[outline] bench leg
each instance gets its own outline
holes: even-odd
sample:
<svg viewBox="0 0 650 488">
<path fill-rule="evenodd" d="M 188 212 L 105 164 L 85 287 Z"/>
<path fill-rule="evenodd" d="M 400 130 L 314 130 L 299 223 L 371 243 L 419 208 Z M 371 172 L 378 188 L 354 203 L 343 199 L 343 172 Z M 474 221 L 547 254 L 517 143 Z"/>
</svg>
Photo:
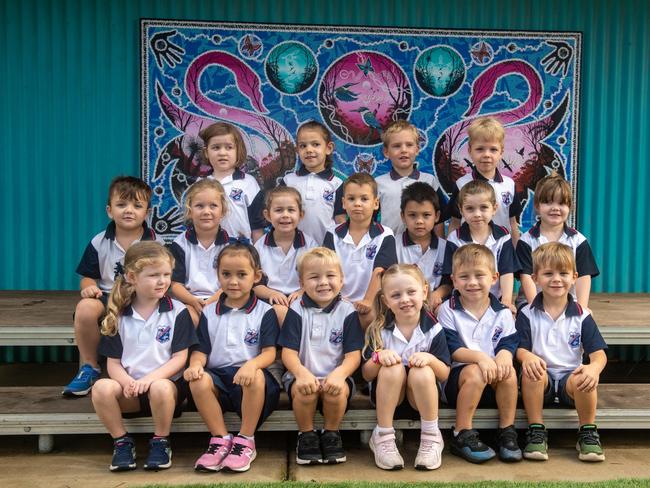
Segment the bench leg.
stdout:
<svg viewBox="0 0 650 488">
<path fill-rule="evenodd" d="M 39 453 L 44 454 L 52 452 L 54 445 L 54 436 L 51 434 L 40 434 L 38 437 L 38 449 Z"/>
<path fill-rule="evenodd" d="M 361 444 L 367 447 L 369 443 L 370 438 L 372 434 L 372 430 L 361 430 L 360 432 L 359 430 L 360 440 Z"/>
<path fill-rule="evenodd" d="M 400 429 L 395 429 L 395 436 L 396 444 L 401 447 L 403 445 L 404 435 L 404 431 Z"/>
</svg>

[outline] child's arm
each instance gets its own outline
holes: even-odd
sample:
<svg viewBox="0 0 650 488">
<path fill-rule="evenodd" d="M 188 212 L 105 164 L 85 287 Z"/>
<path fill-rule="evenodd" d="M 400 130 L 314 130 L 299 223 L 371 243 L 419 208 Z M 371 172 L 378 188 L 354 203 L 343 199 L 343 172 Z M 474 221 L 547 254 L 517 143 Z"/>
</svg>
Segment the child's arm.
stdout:
<svg viewBox="0 0 650 488">
<path fill-rule="evenodd" d="M 276 357 L 276 346 L 267 346 L 269 347 L 264 347 L 259 355 L 245 362 L 237 371 L 233 378 L 233 383 L 242 386 L 249 386 L 254 380 L 255 375 L 258 369 L 262 369 L 267 367 L 272 364 Z"/>
<path fill-rule="evenodd" d="M 517 217 L 514 216 L 509 219 L 511 230 L 510 232 L 514 247 L 515 246 L 516 246 L 518 241 L 520 237 L 520 233 L 519 224 L 517 220 Z"/>
<path fill-rule="evenodd" d="M 161 379 L 168 379 L 172 377 L 184 367 L 187 361 L 188 355 L 188 348 L 174 353 L 166 363 L 143 377 L 135 381 L 133 388 L 139 394 L 147 392 L 152 382 Z"/>
<path fill-rule="evenodd" d="M 587 309 L 589 308 L 588 306 L 589 302 L 591 285 L 591 275 L 586 275 L 578 277 L 575 285 L 577 298 L 578 303 L 583 307 Z"/>
<path fill-rule="evenodd" d="M 503 349 L 496 354 L 494 361 L 497 366 L 497 376 L 495 380 L 498 382 L 509 378 L 511 374 L 515 374 L 513 364 L 513 354 L 509 350 Z"/>
<path fill-rule="evenodd" d="M 368 314 L 372 309 L 372 303 L 381 286 L 381 274 L 384 270 L 384 268 L 378 267 L 373 270 L 371 279 L 366 292 L 362 300 L 353 303 L 355 308 L 360 314 Z"/>
<path fill-rule="evenodd" d="M 331 372 L 327 376 L 324 380 L 322 385 L 323 391 L 332 395 L 338 395 L 342 390 L 347 378 L 351 376 L 356 371 L 360 364 L 361 360 L 361 352 L 358 350 L 346 353 L 341 364 Z"/>
<path fill-rule="evenodd" d="M 254 242 L 255 242 L 264 235 L 264 229 L 262 228 L 260 229 L 253 229 L 251 232 L 251 241 Z"/>
<path fill-rule="evenodd" d="M 519 347 L 516 351 L 516 359 L 521 363 L 522 369 L 522 374 L 534 381 L 539 381 L 543 379 L 546 373 L 547 364 L 543 359 L 524 348 Z"/>
<path fill-rule="evenodd" d="M 401 365 L 401 358 L 395 351 L 382 349 L 383 350 L 376 351 L 376 363 L 374 358 L 366 360 L 362 367 L 362 375 L 364 379 L 369 382 L 375 379 L 377 376 L 381 367 L 388 367 L 397 365 Z"/>
<path fill-rule="evenodd" d="M 448 228 L 447 235 L 450 235 L 456 230 L 460 227 L 461 221 L 459 218 L 455 217 L 452 216 Z"/>
<path fill-rule="evenodd" d="M 607 356 L 603 350 L 598 350 L 589 354 L 590 364 L 582 364 L 571 373 L 578 376 L 576 386 L 579 391 L 586 392 L 592 392 L 598 385 L 599 381 L 599 377 L 606 365 L 607 361 Z"/>
<path fill-rule="evenodd" d="M 452 286 L 446 283 L 441 285 L 429 294 L 428 303 L 430 309 L 435 311 L 438 307 L 451 292 L 452 290 Z"/>
<path fill-rule="evenodd" d="M 450 370 L 450 366 L 445 363 L 429 352 L 416 352 L 409 357 L 409 367 L 414 367 L 419 368 L 428 366 L 432 369 L 437 380 L 441 381 L 445 381 L 448 377 Z"/>
<path fill-rule="evenodd" d="M 199 351 L 196 350 L 191 353 L 189 364 L 183 375 L 185 380 L 189 382 L 197 380 L 202 378 L 204 372 L 204 368 L 207 363 L 207 355 Z"/>
<path fill-rule="evenodd" d="M 138 394 L 132 391 L 132 386 L 135 380 L 128 374 L 121 363 L 121 359 L 117 358 L 107 357 L 107 369 L 109 377 L 119 383 L 122 387 L 125 398 L 130 398 Z"/>
<path fill-rule="evenodd" d="M 521 273 L 519 277 L 521 284 L 521 288 L 525 296 L 528 303 L 532 303 L 537 293 L 536 285 L 533 280 L 531 275 Z"/>
<path fill-rule="evenodd" d="M 501 292 L 501 303 L 507 307 L 512 307 L 512 301 L 514 285 L 514 273 L 506 273 L 499 276 L 499 280 Z"/>
<path fill-rule="evenodd" d="M 290 304 L 288 297 L 279 291 L 262 284 L 254 286 L 253 290 L 256 296 L 261 299 L 266 301 L 271 304 L 278 304 L 286 306 L 289 306 Z"/>
<path fill-rule="evenodd" d="M 200 315 L 206 303 L 204 300 L 191 294 L 185 287 L 183 283 L 177 282 L 172 282 L 171 289 L 172 295 L 180 301 L 189 307 L 192 307 L 197 314 Z"/>
<path fill-rule="evenodd" d="M 288 301 L 290 305 L 293 301 L 294 301 L 301 298 L 304 292 L 304 291 L 301 287 L 300 289 L 292 293 L 288 296 Z"/>
<path fill-rule="evenodd" d="M 455 350 L 452 354 L 452 359 L 458 362 L 478 365 L 483 375 L 484 380 L 489 384 L 491 384 L 496 381 L 498 372 L 497 363 L 487 354 L 481 351 L 476 351 L 465 347 L 462 347 Z"/>
<path fill-rule="evenodd" d="M 296 384 L 298 391 L 305 395 L 309 395 L 317 392 L 320 388 L 320 384 L 318 380 L 308 369 L 304 367 L 300 361 L 298 351 L 283 346 L 282 351 L 282 361 L 288 371 L 294 375 Z"/>
<path fill-rule="evenodd" d="M 95 279 L 87 277 L 82 277 L 80 281 L 80 293 L 82 298 L 100 298 L 103 294 L 102 290 L 97 286 L 97 282 Z"/>
</svg>

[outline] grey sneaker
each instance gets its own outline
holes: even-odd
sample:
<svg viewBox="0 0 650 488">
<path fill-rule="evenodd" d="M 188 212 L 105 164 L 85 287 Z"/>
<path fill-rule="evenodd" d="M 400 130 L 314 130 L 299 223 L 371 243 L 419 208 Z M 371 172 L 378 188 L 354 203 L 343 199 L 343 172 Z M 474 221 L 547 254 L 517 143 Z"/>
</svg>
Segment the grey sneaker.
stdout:
<svg viewBox="0 0 650 488">
<path fill-rule="evenodd" d="M 415 468 L 419 470 L 433 470 L 439 468 L 441 464 L 441 457 L 444 446 L 444 442 L 440 430 L 436 428 L 436 431 L 432 433 L 421 433 L 419 448 L 415 460 Z"/>
<path fill-rule="evenodd" d="M 404 468 L 404 461 L 397 448 L 394 433 L 379 435 L 377 433 L 374 429 L 369 442 L 369 447 L 374 454 L 375 462 L 378 467 L 385 470 L 398 470 Z"/>
</svg>

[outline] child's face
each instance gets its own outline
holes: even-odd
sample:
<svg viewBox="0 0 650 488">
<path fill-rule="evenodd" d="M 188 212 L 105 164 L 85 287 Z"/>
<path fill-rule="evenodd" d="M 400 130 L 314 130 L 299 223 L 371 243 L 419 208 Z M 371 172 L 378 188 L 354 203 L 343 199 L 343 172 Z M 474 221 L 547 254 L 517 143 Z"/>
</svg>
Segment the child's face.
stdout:
<svg viewBox="0 0 650 488">
<path fill-rule="evenodd" d="M 550 226 L 558 226 L 564 224 L 568 218 L 570 210 L 569 206 L 564 203 L 561 203 L 560 195 L 555 195 L 552 202 L 541 203 L 535 207 L 535 209 L 539 216 L 543 224 Z"/>
<path fill-rule="evenodd" d="M 469 146 L 469 154 L 473 163 L 479 172 L 485 176 L 492 177 L 503 154 L 503 148 L 498 141 L 479 140 L 472 142 Z"/>
<path fill-rule="evenodd" d="M 473 195 L 467 195 L 461 205 L 461 213 L 464 219 L 472 230 L 484 229 L 493 218 L 496 213 L 497 206 L 490 201 L 490 195 L 487 193 L 480 193 Z"/>
<path fill-rule="evenodd" d="M 302 162 L 305 167 L 309 172 L 316 173 L 323 171 L 326 165 L 326 157 L 332 153 L 334 148 L 334 144 L 325 140 L 321 132 L 315 129 L 303 129 L 298 133 L 297 140 L 297 151 Z"/>
<path fill-rule="evenodd" d="M 484 300 L 488 297 L 491 287 L 498 281 L 498 273 L 492 271 L 488 265 L 484 264 L 478 264 L 476 265 L 462 265 L 453 271 L 452 278 L 454 288 L 458 290 L 462 298 L 470 302 L 478 302 Z"/>
<path fill-rule="evenodd" d="M 247 300 L 253 287 L 254 283 L 261 279 L 261 271 L 254 270 L 249 257 L 242 253 L 232 253 L 222 257 L 219 264 L 218 275 L 219 282 L 224 292 L 231 301 Z"/>
<path fill-rule="evenodd" d="M 384 156 L 389 159 L 396 171 L 411 172 L 417 156 L 419 152 L 419 146 L 412 132 L 408 130 L 401 130 L 389 136 L 388 144 L 383 149 Z"/>
<path fill-rule="evenodd" d="M 117 229 L 124 231 L 129 231 L 141 228 L 146 218 L 148 210 L 148 203 L 143 200 L 139 200 L 125 199 L 114 193 L 110 198 L 110 203 L 106 208 L 107 214 L 115 223 Z"/>
<path fill-rule="evenodd" d="M 226 173 L 234 171 L 237 163 L 237 150 L 234 137 L 230 134 L 214 136 L 209 140 L 205 150 L 206 156 L 215 173 Z"/>
<path fill-rule="evenodd" d="M 190 211 L 190 218 L 196 230 L 204 232 L 217 232 L 223 215 L 222 199 L 220 193 L 213 189 L 205 189 L 195 194 L 191 200 Z"/>
<path fill-rule="evenodd" d="M 403 221 L 407 228 L 409 233 L 412 237 L 421 238 L 430 235 L 441 213 L 436 210 L 431 202 L 427 201 L 420 203 L 413 201 L 408 201 L 401 215 Z"/>
<path fill-rule="evenodd" d="M 343 284 L 343 278 L 339 266 L 335 263 L 325 264 L 322 260 L 310 258 L 304 265 L 300 279 L 301 285 L 308 296 L 322 308 L 329 304 L 341 291 Z"/>
<path fill-rule="evenodd" d="M 140 301 L 148 301 L 159 300 L 164 296 L 171 284 L 171 275 L 172 271 L 170 262 L 166 260 L 161 260 L 160 262 L 144 267 L 140 273 L 128 272 L 126 278 L 129 283 L 133 284 L 137 299 Z"/>
<path fill-rule="evenodd" d="M 429 285 L 423 284 L 412 275 L 405 273 L 399 273 L 385 278 L 382 285 L 382 299 L 387 307 L 392 311 L 395 316 L 396 322 L 415 319 L 419 318 L 420 312 L 426 299 Z"/>
<path fill-rule="evenodd" d="M 264 217 L 269 221 L 277 231 L 286 232 L 294 231 L 297 227 L 299 222 L 303 215 L 300 209 L 298 202 L 294 196 L 289 194 L 279 194 L 272 198 L 269 208 L 264 210 Z"/>
<path fill-rule="evenodd" d="M 358 185 L 355 183 L 351 183 L 346 186 L 343 198 L 343 207 L 352 222 L 365 222 L 372 219 L 373 212 L 379 208 L 379 200 L 374 194 L 371 186 L 366 184 Z"/>
<path fill-rule="evenodd" d="M 554 298 L 559 298 L 566 297 L 577 280 L 577 272 L 568 269 L 562 270 L 545 265 L 532 275 L 533 280 L 542 290 L 545 297 Z"/>
</svg>

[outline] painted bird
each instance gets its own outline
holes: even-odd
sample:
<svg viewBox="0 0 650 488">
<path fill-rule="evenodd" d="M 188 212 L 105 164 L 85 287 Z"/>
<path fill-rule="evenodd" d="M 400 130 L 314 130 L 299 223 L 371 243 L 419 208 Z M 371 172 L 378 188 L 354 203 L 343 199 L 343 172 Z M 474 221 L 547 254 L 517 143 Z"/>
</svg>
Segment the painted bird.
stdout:
<svg viewBox="0 0 650 488">
<path fill-rule="evenodd" d="M 508 170 L 512 172 L 513 170 L 511 166 L 502 158 L 501 161 L 504 167 Z"/>
<path fill-rule="evenodd" d="M 347 83 L 335 89 L 334 94 L 335 98 L 343 102 L 347 102 L 354 101 L 358 98 L 359 94 L 349 90 L 349 88 L 359 83 Z"/>
<path fill-rule="evenodd" d="M 372 129 L 376 129 L 380 131 L 383 129 L 381 125 L 376 117 L 376 110 L 372 113 L 367 107 L 363 106 L 358 109 L 351 111 L 360 113 L 365 124 Z"/>
</svg>

